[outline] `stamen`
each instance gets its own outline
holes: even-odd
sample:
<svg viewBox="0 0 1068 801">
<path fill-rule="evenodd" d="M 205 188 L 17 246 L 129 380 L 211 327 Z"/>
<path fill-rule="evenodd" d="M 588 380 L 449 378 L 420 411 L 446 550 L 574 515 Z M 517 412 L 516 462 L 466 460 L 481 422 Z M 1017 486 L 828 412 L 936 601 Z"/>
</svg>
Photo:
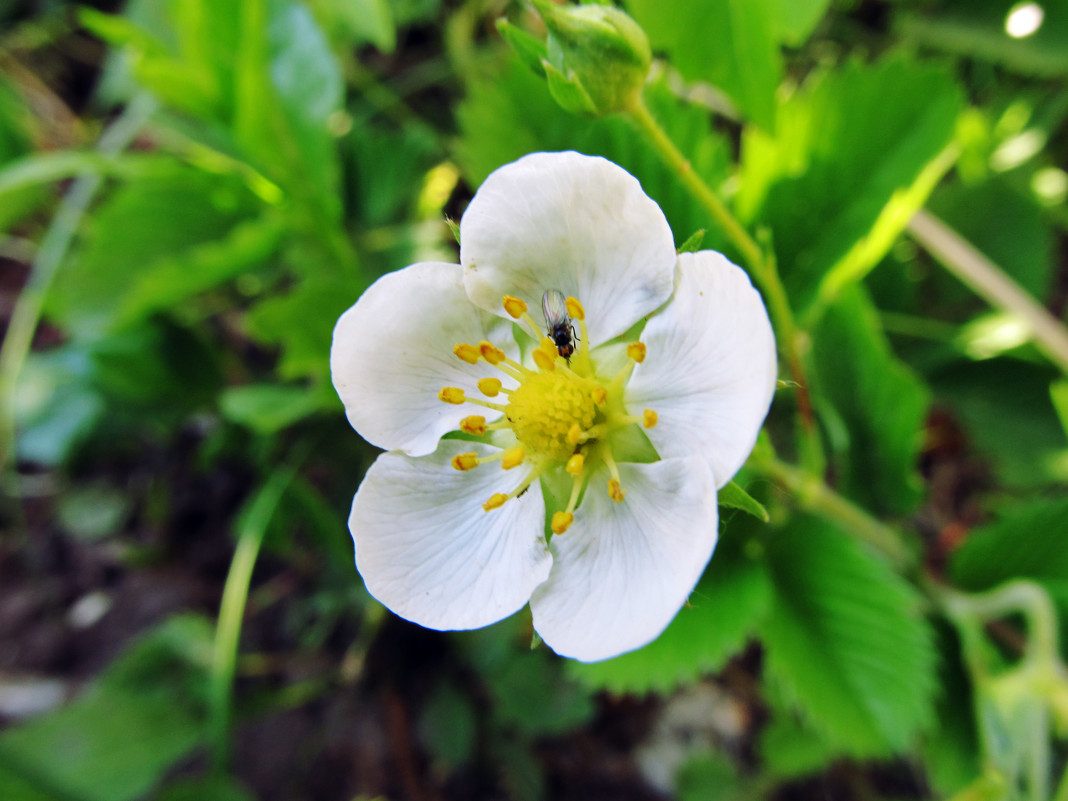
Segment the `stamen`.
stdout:
<svg viewBox="0 0 1068 801">
<path fill-rule="evenodd" d="M 478 348 L 481 356 L 491 365 L 496 365 L 500 362 L 506 360 L 506 355 L 504 351 L 487 341 L 483 340 L 479 344 Z"/>
<path fill-rule="evenodd" d="M 506 312 L 515 319 L 519 319 L 528 309 L 527 304 L 520 298 L 510 295 L 505 295 L 502 300 L 502 304 Z"/>
<path fill-rule="evenodd" d="M 645 344 L 641 342 L 629 343 L 627 347 L 627 357 L 637 363 L 642 363 L 646 357 L 647 352 L 647 348 Z"/>
<path fill-rule="evenodd" d="M 451 464 L 453 468 L 459 471 L 467 471 L 475 468 L 479 462 L 479 458 L 477 453 L 472 452 L 468 453 L 463 453 L 455 455 L 451 460 Z"/>
<path fill-rule="evenodd" d="M 591 396 L 594 402 L 597 406 L 603 406 L 607 398 L 606 390 L 602 387 L 598 386 L 591 392 Z"/>
<path fill-rule="evenodd" d="M 625 493 L 621 486 L 618 467 L 612 455 L 609 447 L 602 445 L 599 451 L 601 457 L 608 468 L 611 475 L 607 488 L 610 498 L 615 502 L 620 502 L 624 499 Z"/>
<path fill-rule="evenodd" d="M 574 519 L 574 515 L 570 512 L 556 511 L 553 515 L 551 522 L 551 529 L 554 534 L 560 535 L 567 531 Z"/>
<path fill-rule="evenodd" d="M 611 499 L 615 502 L 622 502 L 626 493 L 621 487 L 620 480 L 613 478 L 608 481 L 608 493 Z"/>
<path fill-rule="evenodd" d="M 481 393 L 489 397 L 496 397 L 500 392 L 502 388 L 502 384 L 500 380 L 492 377 L 489 377 L 478 380 L 477 386 Z"/>
<path fill-rule="evenodd" d="M 645 409 L 643 412 L 642 423 L 645 428 L 652 428 L 658 423 L 658 416 L 657 412 L 651 409 Z"/>
<path fill-rule="evenodd" d="M 509 470 L 517 466 L 522 463 L 525 457 L 525 452 L 522 446 L 516 446 L 504 452 L 501 465 L 504 470 Z"/>
<path fill-rule="evenodd" d="M 553 345 L 551 340 L 546 337 L 539 346 L 534 349 L 534 363 L 543 370 L 547 372 L 555 370 L 557 353 L 555 344 Z M 546 347 L 546 343 L 549 343 L 549 348 Z"/>
<path fill-rule="evenodd" d="M 577 475 L 581 474 L 584 466 L 584 456 L 580 453 L 576 453 L 570 457 L 566 464 L 565 470 L 572 475 Z"/>
<path fill-rule="evenodd" d="M 494 493 L 485 503 L 481 504 L 484 511 L 488 512 L 501 506 L 508 500 L 508 496 L 502 493 Z"/>
<path fill-rule="evenodd" d="M 465 402 L 466 398 L 463 390 L 456 387 L 443 387 L 438 394 L 438 399 L 449 404 L 459 405 Z"/>
<path fill-rule="evenodd" d="M 461 343 L 454 346 L 453 352 L 458 358 L 467 363 L 472 364 L 476 364 L 480 357 L 481 353 L 479 348 L 473 345 L 465 343 Z"/>
<path fill-rule="evenodd" d="M 478 415 L 472 415 L 462 419 L 460 423 L 461 430 L 469 434 L 480 436 L 486 433 L 486 420 L 484 416 Z"/>
<path fill-rule="evenodd" d="M 565 300 L 567 310 L 570 317 L 575 320 L 583 321 L 585 317 L 584 307 L 582 305 L 576 298 L 569 296 Z"/>
</svg>

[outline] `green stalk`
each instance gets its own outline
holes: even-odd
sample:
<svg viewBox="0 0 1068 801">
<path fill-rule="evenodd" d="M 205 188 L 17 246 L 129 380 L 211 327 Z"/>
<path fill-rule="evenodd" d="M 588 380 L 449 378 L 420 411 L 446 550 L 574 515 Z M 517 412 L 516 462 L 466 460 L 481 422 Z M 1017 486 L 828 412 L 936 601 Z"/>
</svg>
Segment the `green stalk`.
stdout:
<svg viewBox="0 0 1068 801">
<path fill-rule="evenodd" d="M 210 689 L 209 732 L 214 769 L 220 773 L 226 770 L 230 757 L 230 736 L 233 700 L 233 688 L 240 637 L 252 573 L 269 523 L 284 492 L 292 480 L 305 452 L 303 449 L 288 465 L 275 471 L 259 492 L 239 524 L 238 541 L 225 584 L 221 602 L 215 637 Z"/>
<path fill-rule="evenodd" d="M 777 337 L 786 359 L 788 370 L 797 387 L 798 414 L 801 424 L 800 446 L 806 466 L 813 472 L 822 472 L 825 462 L 808 391 L 797 326 L 773 255 L 769 249 L 762 248 L 734 216 L 721 199 L 696 171 L 650 112 L 641 96 L 629 110 L 629 115 L 663 161 L 676 175 L 696 201 L 708 212 L 742 256 L 753 279 L 763 292 Z"/>
</svg>

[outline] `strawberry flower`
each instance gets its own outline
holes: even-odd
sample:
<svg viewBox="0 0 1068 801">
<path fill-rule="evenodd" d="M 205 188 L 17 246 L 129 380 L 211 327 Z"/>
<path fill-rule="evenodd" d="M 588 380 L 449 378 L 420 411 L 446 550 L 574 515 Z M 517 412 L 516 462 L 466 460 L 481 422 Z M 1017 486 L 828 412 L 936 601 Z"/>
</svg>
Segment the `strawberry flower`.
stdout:
<svg viewBox="0 0 1068 801">
<path fill-rule="evenodd" d="M 770 404 L 776 378 L 775 342 L 763 303 L 744 272 L 715 251 L 677 254 L 665 216 L 630 174 L 604 159 L 569 153 L 533 153 L 492 173 L 479 190 L 461 220 L 461 265 L 425 261 L 381 277 L 337 322 L 331 354 L 332 377 L 351 424 L 368 442 L 383 449 L 356 492 L 349 520 L 357 567 L 372 595 L 400 616 L 433 629 L 469 629 L 491 624 L 530 604 L 537 634 L 557 653 L 585 661 L 605 660 L 656 639 L 685 601 L 712 554 L 717 538 L 716 490 L 728 482 L 750 453 Z M 541 324 L 543 305 L 553 319 Z"/>
</svg>

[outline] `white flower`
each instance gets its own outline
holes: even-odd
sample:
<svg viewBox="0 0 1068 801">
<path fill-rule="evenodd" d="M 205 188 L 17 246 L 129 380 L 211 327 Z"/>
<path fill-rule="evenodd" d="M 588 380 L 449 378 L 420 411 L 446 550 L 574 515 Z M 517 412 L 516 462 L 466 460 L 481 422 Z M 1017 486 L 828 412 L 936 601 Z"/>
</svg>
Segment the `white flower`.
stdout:
<svg viewBox="0 0 1068 801">
<path fill-rule="evenodd" d="M 358 569 L 372 595 L 400 616 L 434 629 L 468 629 L 496 622 L 530 603 L 536 632 L 556 653 L 586 661 L 606 659 L 656 639 L 685 602 L 713 552 L 717 536 L 716 493 L 745 462 L 767 413 L 776 380 L 775 342 L 763 303 L 743 271 L 713 251 L 677 255 L 665 216 L 632 176 L 607 160 L 570 153 L 534 153 L 494 172 L 477 192 L 461 221 L 461 264 L 419 263 L 382 277 L 340 318 L 330 356 L 333 380 L 352 425 L 367 441 L 386 450 L 373 464 L 355 496 L 349 521 Z M 525 309 L 538 309 L 550 289 L 568 297 L 554 343 Z M 563 346 L 573 330 L 573 353 Z"/>
</svg>

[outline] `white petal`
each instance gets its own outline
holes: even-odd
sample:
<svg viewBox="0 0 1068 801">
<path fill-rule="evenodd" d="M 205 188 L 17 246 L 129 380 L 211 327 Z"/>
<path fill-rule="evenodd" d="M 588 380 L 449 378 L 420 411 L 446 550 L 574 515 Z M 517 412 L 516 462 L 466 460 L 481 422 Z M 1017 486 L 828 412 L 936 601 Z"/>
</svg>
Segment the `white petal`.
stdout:
<svg viewBox="0 0 1068 801">
<path fill-rule="evenodd" d="M 494 462 L 463 473 L 449 465 L 453 455 L 471 450 L 485 456 L 492 448 L 468 442 L 444 440 L 433 454 L 415 459 L 398 453 L 382 453 L 368 471 L 354 499 L 349 521 L 355 548 L 355 563 L 370 593 L 396 614 L 428 628 L 444 630 L 477 628 L 502 619 L 525 605 L 533 589 L 548 576 L 552 560 L 544 539 L 545 510 L 539 486 L 487 513 L 480 507 L 493 493 L 513 490 L 521 478 L 519 469 L 506 473 Z"/>
<path fill-rule="evenodd" d="M 541 299 L 545 290 L 554 288 L 579 299 L 585 307 L 592 346 L 620 334 L 671 296 L 676 258 L 672 234 L 660 207 L 645 195 L 637 179 L 618 166 L 602 158 L 569 153 L 532 153 L 495 171 L 484 181 L 461 219 L 461 257 L 468 294 L 476 305 L 500 315 L 503 294 L 512 294 L 526 301 L 536 322 L 541 323 Z"/>
<path fill-rule="evenodd" d="M 626 389 L 626 403 L 631 413 L 640 414 L 645 407 L 657 411 L 659 422 L 646 433 L 663 458 L 699 453 L 709 462 L 719 488 L 726 484 L 749 456 L 767 413 L 776 384 L 777 368 L 774 336 L 762 299 L 742 270 L 714 251 L 680 254 L 678 284 L 670 303 L 647 323 L 641 338 L 649 350 L 645 361 L 637 367 Z"/>
<path fill-rule="evenodd" d="M 442 434 L 458 429 L 459 420 L 474 413 L 493 419 L 493 413 L 472 404 L 450 405 L 438 400 L 437 393 L 443 386 L 458 386 L 471 396 L 481 397 L 476 388 L 478 378 L 504 375 L 482 362 L 472 366 L 454 356 L 453 345 L 490 340 L 514 358 L 519 354 L 508 323 L 471 305 L 463 288 L 460 266 L 426 261 L 380 277 L 340 319 L 335 327 L 330 359 L 332 378 L 352 426 L 370 443 L 387 450 L 397 449 L 416 456 L 433 452 Z M 515 385 L 507 379 L 504 386 Z"/>
<path fill-rule="evenodd" d="M 603 660 L 645 645 L 660 634 L 688 598 L 711 555 L 717 539 L 717 502 L 711 474 L 704 460 L 695 458 L 666 460 L 651 464 L 622 464 L 618 466 L 626 496 L 620 504 L 609 500 L 602 477 L 595 476 L 569 530 L 551 540 L 554 564 L 548 581 L 535 590 L 530 602 L 536 631 L 555 652 L 584 661 Z"/>
</svg>

